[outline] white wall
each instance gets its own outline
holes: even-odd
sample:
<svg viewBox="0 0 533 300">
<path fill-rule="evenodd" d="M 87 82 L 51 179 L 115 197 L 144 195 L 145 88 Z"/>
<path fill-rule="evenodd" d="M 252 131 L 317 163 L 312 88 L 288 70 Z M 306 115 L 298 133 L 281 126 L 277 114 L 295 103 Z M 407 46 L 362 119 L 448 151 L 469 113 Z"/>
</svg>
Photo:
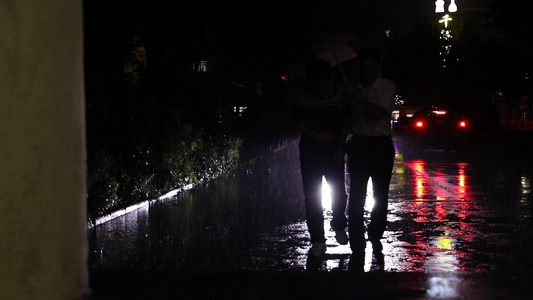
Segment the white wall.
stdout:
<svg viewBox="0 0 533 300">
<path fill-rule="evenodd" d="M 1 0 L 0 5 L 0 299 L 82 299 L 87 290 L 87 246 L 85 220 L 85 159 L 83 65 L 82 0 Z"/>
</svg>

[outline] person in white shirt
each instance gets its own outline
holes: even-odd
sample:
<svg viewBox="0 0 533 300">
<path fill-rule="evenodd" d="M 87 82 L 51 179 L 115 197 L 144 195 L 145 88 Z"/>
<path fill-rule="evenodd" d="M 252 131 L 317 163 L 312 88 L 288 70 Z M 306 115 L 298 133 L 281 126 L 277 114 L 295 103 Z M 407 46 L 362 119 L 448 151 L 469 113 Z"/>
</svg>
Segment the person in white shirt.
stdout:
<svg viewBox="0 0 533 300">
<path fill-rule="evenodd" d="M 345 135 L 348 141 L 346 147 L 348 169 L 350 178 L 348 208 L 348 231 L 353 260 L 362 259 L 358 262 L 363 262 L 365 244 L 364 207 L 369 177 L 372 181 L 374 203 L 367 231 L 369 240 L 372 244 L 373 251 L 377 258 L 383 260 L 381 239 L 386 228 L 387 222 L 388 195 L 394 160 L 395 152 L 392 140 L 391 115 L 394 105 L 394 99 L 396 92 L 396 85 L 390 80 L 379 76 L 379 72 L 381 60 L 381 51 L 374 47 L 364 47 L 358 53 L 358 81 L 347 85 L 346 97 L 349 102 L 349 116 L 345 128 Z"/>
</svg>

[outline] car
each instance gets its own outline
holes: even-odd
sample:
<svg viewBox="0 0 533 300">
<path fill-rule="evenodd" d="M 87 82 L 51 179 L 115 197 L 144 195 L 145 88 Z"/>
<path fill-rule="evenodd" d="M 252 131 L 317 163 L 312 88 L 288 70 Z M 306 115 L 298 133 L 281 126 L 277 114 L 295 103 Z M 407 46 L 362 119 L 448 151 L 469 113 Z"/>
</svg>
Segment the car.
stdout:
<svg viewBox="0 0 533 300">
<path fill-rule="evenodd" d="M 468 143 L 468 129 L 469 123 L 466 117 L 462 116 L 457 112 L 444 109 L 434 108 L 417 111 L 409 120 L 401 132 L 401 137 L 404 148 L 412 152 L 427 151 L 457 151 L 464 150 Z"/>
<path fill-rule="evenodd" d="M 393 121 L 393 131 L 400 134 L 407 128 L 408 128 L 411 117 L 403 116 L 404 117 L 399 117 L 394 120 Z"/>
</svg>

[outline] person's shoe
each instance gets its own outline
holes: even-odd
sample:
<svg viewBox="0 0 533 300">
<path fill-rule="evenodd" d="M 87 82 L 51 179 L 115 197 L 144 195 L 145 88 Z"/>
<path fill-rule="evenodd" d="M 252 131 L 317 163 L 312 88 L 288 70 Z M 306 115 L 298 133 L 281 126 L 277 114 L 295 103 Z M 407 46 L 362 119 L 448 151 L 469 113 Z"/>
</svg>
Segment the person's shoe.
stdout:
<svg viewBox="0 0 533 300">
<path fill-rule="evenodd" d="M 358 249 L 355 251 L 353 251 L 350 257 L 348 264 L 348 271 L 355 273 L 363 273 L 364 271 L 364 267 L 365 253 L 364 249 Z"/>
<path fill-rule="evenodd" d="M 345 230 L 335 230 L 335 237 L 337 242 L 342 245 L 347 245 L 349 241 L 349 239 L 347 235 Z"/>
<path fill-rule="evenodd" d="M 317 243 L 313 243 L 308 253 L 308 255 L 315 257 L 321 257 L 325 254 L 326 250 L 326 244 L 321 242 L 315 242 Z"/>
<path fill-rule="evenodd" d="M 385 265 L 384 257 L 383 253 L 380 251 L 373 251 L 373 255 L 371 266 L 371 271 L 376 272 L 384 272 L 384 263 Z"/>
</svg>

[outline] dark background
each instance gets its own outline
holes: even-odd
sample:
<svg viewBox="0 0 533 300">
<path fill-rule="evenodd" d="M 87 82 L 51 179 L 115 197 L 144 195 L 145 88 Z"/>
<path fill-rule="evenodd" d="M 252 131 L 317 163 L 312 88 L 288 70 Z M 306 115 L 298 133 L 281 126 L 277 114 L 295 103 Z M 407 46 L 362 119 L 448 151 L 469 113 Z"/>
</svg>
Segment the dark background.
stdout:
<svg viewBox="0 0 533 300">
<path fill-rule="evenodd" d="M 209 60 L 212 74 L 250 88 L 259 80 L 278 80 L 288 65 L 308 50 L 314 34 L 325 27 L 333 27 L 351 30 L 362 39 L 370 33 L 389 31 L 389 37 L 384 45 L 388 59 L 383 71 L 398 83 L 400 93 L 407 102 L 418 104 L 430 101 L 473 102 L 488 98 L 499 88 L 510 94 L 522 94 L 526 88 L 524 80 L 531 64 L 531 26 L 527 20 L 527 1 L 456 1 L 459 8 L 450 26 L 454 35 L 452 56 L 456 65 L 450 65 L 446 71 L 440 68 L 439 53 L 441 45 L 439 40 L 440 26 L 436 21 L 442 16 L 434 13 L 433 1 L 412 0 L 398 1 L 276 1 L 192 1 L 180 3 L 173 1 L 97 1 L 84 1 L 86 76 L 88 100 L 97 102 L 101 91 L 117 88 L 124 79 L 123 68 L 125 57 L 126 37 L 133 35 L 139 36 L 146 51 L 146 67 L 142 76 L 143 83 L 152 91 L 168 90 L 168 85 L 176 85 L 164 71 L 173 63 L 185 68 L 194 61 Z M 175 95 L 164 95 L 179 101 Z"/>
</svg>

